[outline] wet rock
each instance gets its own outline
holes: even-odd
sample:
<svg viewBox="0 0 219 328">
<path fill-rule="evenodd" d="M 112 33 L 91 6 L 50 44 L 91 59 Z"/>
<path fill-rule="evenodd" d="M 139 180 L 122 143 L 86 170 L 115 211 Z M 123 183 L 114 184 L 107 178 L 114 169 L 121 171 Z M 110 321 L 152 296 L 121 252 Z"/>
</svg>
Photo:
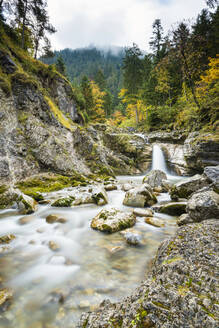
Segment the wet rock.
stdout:
<svg viewBox="0 0 219 328">
<path fill-rule="evenodd" d="M 165 225 L 165 221 L 161 219 L 153 217 L 147 217 L 146 219 L 145 217 L 145 222 L 156 227 L 164 227 Z"/>
<path fill-rule="evenodd" d="M 180 215 L 186 212 L 186 208 L 187 202 L 171 202 L 159 206 L 158 211 L 161 213 L 176 216 Z"/>
<path fill-rule="evenodd" d="M 112 209 L 104 209 L 92 220 L 91 224 L 91 228 L 104 232 L 112 233 L 115 232 L 131 227 L 136 223 L 136 218 L 132 213 L 128 213 L 120 211 L 121 210 L 114 208 L 110 208 Z"/>
<path fill-rule="evenodd" d="M 50 214 L 52 215 L 48 215 L 46 218 L 46 222 L 50 224 L 56 223 L 57 222 L 62 223 L 66 223 L 67 220 L 65 218 L 58 216 L 60 215 L 56 215 Z"/>
<path fill-rule="evenodd" d="M 149 209 L 145 209 L 137 208 L 133 210 L 133 214 L 140 217 L 152 217 L 154 212 L 152 211 L 154 210 Z"/>
<path fill-rule="evenodd" d="M 133 185 L 128 183 L 127 183 L 122 186 L 122 190 L 126 192 L 127 191 L 128 191 L 133 188 Z"/>
<path fill-rule="evenodd" d="M 16 238 L 13 234 L 10 234 L 2 236 L 0 238 L 0 244 L 8 243 L 7 244 L 9 243 Z"/>
<path fill-rule="evenodd" d="M 209 190 L 205 191 L 201 191 L 196 193 L 192 195 L 188 201 L 188 203 L 186 209 L 190 217 L 194 222 L 198 222 L 209 219 L 214 219 L 219 218 L 219 195 L 215 192 L 212 190 Z"/>
<path fill-rule="evenodd" d="M 52 206 L 57 207 L 71 207 L 72 204 L 75 199 L 74 197 L 65 197 L 67 198 L 62 198 L 58 199 L 54 202 L 50 205 Z"/>
<path fill-rule="evenodd" d="M 152 188 L 161 187 L 162 185 L 163 180 L 167 180 L 167 176 L 166 175 L 163 171 L 159 170 L 152 170 L 144 177 L 143 182 L 149 184 Z"/>
<path fill-rule="evenodd" d="M 188 167 L 194 170 L 195 169 L 200 172 L 207 166 L 215 166 L 219 165 L 219 141 L 218 134 L 214 134 L 208 133 L 202 134 L 195 132 L 189 135 L 184 144 L 184 154 Z"/>
<path fill-rule="evenodd" d="M 84 301 L 80 301 L 79 306 L 80 309 L 85 309 L 90 307 L 90 302 L 86 300 L 82 300 Z"/>
<path fill-rule="evenodd" d="M 35 212 L 37 210 L 38 206 L 36 201 L 32 198 L 24 194 L 21 194 L 18 200 L 18 207 L 21 214 L 31 214 Z"/>
<path fill-rule="evenodd" d="M 30 216 L 25 216 L 19 219 L 18 222 L 20 225 L 24 225 L 29 223 L 35 220 L 37 218 L 34 216 L 28 215 Z"/>
<path fill-rule="evenodd" d="M 204 170 L 204 175 L 208 180 L 211 184 L 212 182 L 215 189 L 216 192 L 219 192 L 219 165 L 217 166 L 213 166 L 205 167 Z"/>
<path fill-rule="evenodd" d="M 0 310 L 6 311 L 5 310 L 7 309 L 11 302 L 12 301 L 13 293 L 11 289 L 5 288 L 6 289 L 1 289 L 0 292 Z"/>
<path fill-rule="evenodd" d="M 124 252 L 125 248 L 124 250 L 124 247 L 120 246 L 107 246 L 109 245 L 105 246 L 105 247 L 108 251 L 110 254 L 116 254 Z"/>
<path fill-rule="evenodd" d="M 193 221 L 188 214 L 182 214 L 177 221 L 177 225 L 180 226 L 190 223 L 194 222 Z"/>
<path fill-rule="evenodd" d="M 117 186 L 112 184 L 109 184 L 107 185 L 103 188 L 107 191 L 111 191 L 116 190 L 119 188 Z"/>
<path fill-rule="evenodd" d="M 108 197 L 105 190 L 102 188 L 95 188 L 93 192 L 92 197 L 94 201 L 97 205 L 104 205 L 108 203 Z"/>
<path fill-rule="evenodd" d="M 142 239 L 141 235 L 137 233 L 127 232 L 124 235 L 125 239 L 127 243 L 128 244 L 133 246 L 137 246 L 141 245 L 141 239 Z"/>
<path fill-rule="evenodd" d="M 56 243 L 53 241 L 49 241 L 49 248 L 53 251 L 58 251 L 60 248 L 60 246 Z"/>
<path fill-rule="evenodd" d="M 130 190 L 126 192 L 125 197 L 123 203 L 125 205 L 135 207 L 143 207 L 150 206 L 156 203 L 157 201 L 156 197 L 153 192 L 150 186 L 146 184 L 142 185 L 142 186 L 131 189 Z"/>
<path fill-rule="evenodd" d="M 187 198 L 194 192 L 208 185 L 207 179 L 204 177 L 198 174 L 197 175 L 177 183 L 171 187 L 170 194 L 172 199 L 176 200 L 179 198 Z"/>
<path fill-rule="evenodd" d="M 180 327 L 199 327 L 212 328 L 218 326 L 218 313 L 216 289 L 218 281 L 216 277 L 218 259 L 217 250 L 218 220 L 208 220 L 200 223 L 196 223 L 185 225 L 179 228 L 175 235 L 165 241 L 160 245 L 148 276 L 132 294 L 116 304 L 109 301 L 103 302 L 99 307 L 98 311 L 82 314 L 81 318 L 76 328 L 97 328 L 108 327 L 109 321 L 121 328 L 125 328 L 130 327 L 130 323 L 133 323 L 133 327 L 163 327 L 167 328 Z"/>
</svg>

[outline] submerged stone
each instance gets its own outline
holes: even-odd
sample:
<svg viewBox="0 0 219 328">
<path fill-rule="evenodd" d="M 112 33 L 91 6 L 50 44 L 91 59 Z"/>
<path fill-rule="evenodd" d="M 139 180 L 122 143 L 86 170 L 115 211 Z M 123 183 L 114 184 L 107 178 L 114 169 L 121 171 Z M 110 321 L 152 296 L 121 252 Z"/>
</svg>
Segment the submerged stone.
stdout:
<svg viewBox="0 0 219 328">
<path fill-rule="evenodd" d="M 148 224 L 152 225 L 156 227 L 164 227 L 165 225 L 165 221 L 161 219 L 153 217 L 147 217 L 146 219 L 145 217 L 145 222 Z"/>
</svg>

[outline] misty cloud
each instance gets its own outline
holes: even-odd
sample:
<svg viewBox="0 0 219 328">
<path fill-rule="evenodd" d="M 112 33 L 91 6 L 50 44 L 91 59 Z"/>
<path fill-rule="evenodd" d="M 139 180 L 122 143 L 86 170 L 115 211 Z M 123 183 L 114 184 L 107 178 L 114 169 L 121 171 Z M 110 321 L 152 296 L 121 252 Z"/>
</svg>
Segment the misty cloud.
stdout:
<svg viewBox="0 0 219 328">
<path fill-rule="evenodd" d="M 185 18 L 194 18 L 205 6 L 204 0 L 116 0 L 59 0 L 48 0 L 49 9 L 49 13 L 51 21 L 58 31 L 56 34 L 51 37 L 53 47 L 57 49 L 69 47 L 70 48 L 76 48 L 85 47 L 91 44 L 99 46 L 113 45 L 118 46 L 127 46 L 135 42 L 143 49 L 147 49 L 152 30 L 152 23 L 156 18 L 160 18 L 164 27 L 166 32 L 170 29 L 172 24 Z"/>
</svg>

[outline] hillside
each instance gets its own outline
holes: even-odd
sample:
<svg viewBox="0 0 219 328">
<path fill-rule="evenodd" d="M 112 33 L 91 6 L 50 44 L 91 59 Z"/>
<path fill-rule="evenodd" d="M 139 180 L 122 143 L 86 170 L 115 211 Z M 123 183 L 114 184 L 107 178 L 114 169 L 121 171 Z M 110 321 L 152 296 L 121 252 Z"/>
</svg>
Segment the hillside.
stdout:
<svg viewBox="0 0 219 328">
<path fill-rule="evenodd" d="M 93 47 L 88 48 L 75 49 L 76 50 L 69 49 L 65 49 L 58 51 L 54 51 L 54 58 L 42 58 L 43 62 L 50 64 L 54 64 L 57 60 L 59 56 L 61 56 L 66 66 L 68 76 L 71 82 L 79 84 L 85 74 L 89 79 L 95 80 L 100 69 L 103 73 L 106 83 L 106 87 L 116 98 L 122 86 L 122 60 L 125 53 L 123 48 L 119 48 L 110 50 L 103 50 Z"/>
</svg>

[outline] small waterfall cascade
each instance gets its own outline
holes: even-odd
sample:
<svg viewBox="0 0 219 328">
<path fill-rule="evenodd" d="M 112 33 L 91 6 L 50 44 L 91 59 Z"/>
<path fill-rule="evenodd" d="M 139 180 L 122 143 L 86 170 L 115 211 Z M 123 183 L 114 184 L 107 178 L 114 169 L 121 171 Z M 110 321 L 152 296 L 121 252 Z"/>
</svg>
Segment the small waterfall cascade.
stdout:
<svg viewBox="0 0 219 328">
<path fill-rule="evenodd" d="M 158 169 L 156 170 L 161 170 L 166 173 L 168 173 L 167 167 L 165 159 L 163 152 L 159 146 L 158 145 L 154 145 L 153 147 L 152 160 L 152 170 Z"/>
<path fill-rule="evenodd" d="M 143 139 L 147 145 L 149 143 L 148 138 L 147 136 L 141 133 L 135 133 L 135 135 Z"/>
</svg>

